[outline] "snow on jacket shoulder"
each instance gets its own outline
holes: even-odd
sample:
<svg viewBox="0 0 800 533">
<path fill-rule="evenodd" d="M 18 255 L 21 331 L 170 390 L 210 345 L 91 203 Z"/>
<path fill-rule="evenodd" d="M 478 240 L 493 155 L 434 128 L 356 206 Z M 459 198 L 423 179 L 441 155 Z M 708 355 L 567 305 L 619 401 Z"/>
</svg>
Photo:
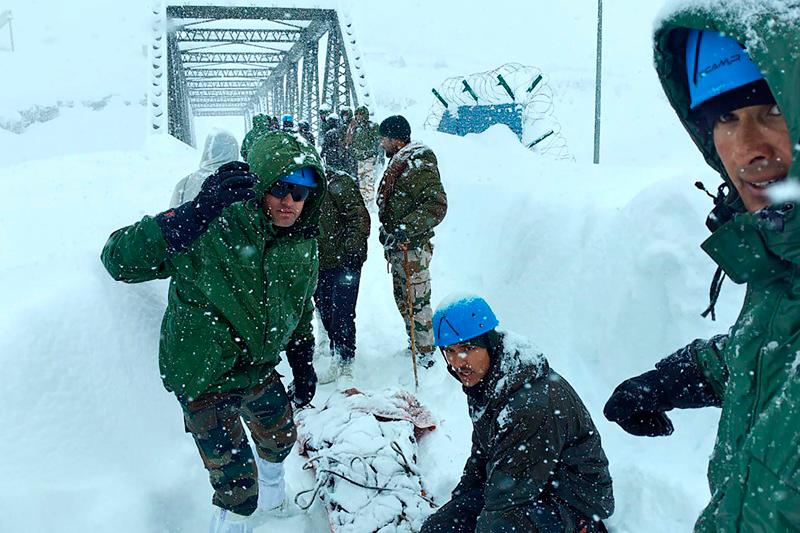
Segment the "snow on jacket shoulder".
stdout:
<svg viewBox="0 0 800 533">
<path fill-rule="evenodd" d="M 607 518 L 613 512 L 614 504 L 611 478 L 599 435 L 588 412 L 577 394 L 562 377 L 550 369 L 544 357 L 523 341 L 504 333 L 502 361 L 493 363 L 492 369 L 477 390 L 466 389 L 473 423 L 473 446 L 462 479 L 454 491 L 454 497 L 477 488 L 483 491 L 485 505 L 479 518 L 477 532 L 495 531 L 498 523 L 514 524 L 519 531 L 530 531 L 533 526 L 527 515 L 536 500 L 541 499 L 552 505 L 565 507 L 563 517 L 594 517 Z"/>
</svg>

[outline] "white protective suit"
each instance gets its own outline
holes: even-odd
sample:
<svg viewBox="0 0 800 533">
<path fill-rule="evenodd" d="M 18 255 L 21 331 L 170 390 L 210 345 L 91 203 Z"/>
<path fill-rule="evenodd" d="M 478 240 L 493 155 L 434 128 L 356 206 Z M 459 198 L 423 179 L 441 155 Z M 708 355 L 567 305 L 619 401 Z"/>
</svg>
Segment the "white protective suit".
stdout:
<svg viewBox="0 0 800 533">
<path fill-rule="evenodd" d="M 206 138 L 200 165 L 198 170 L 180 180 L 176 185 L 170 203 L 170 207 L 176 207 L 195 198 L 206 178 L 213 173 L 223 164 L 239 160 L 239 143 L 231 133 L 221 129 L 214 129 Z"/>
</svg>

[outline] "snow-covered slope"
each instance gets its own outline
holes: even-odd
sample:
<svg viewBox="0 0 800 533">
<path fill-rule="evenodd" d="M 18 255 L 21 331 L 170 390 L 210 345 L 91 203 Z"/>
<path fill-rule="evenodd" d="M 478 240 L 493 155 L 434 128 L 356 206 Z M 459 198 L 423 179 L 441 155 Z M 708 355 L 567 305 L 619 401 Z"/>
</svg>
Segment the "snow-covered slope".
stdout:
<svg viewBox="0 0 800 533">
<path fill-rule="evenodd" d="M 432 270 L 434 304 L 452 291 L 481 293 L 493 305 L 504 327 L 531 337 L 585 399 L 603 437 L 615 480 L 617 511 L 609 522 L 616 531 L 687 531 L 708 497 L 704 474 L 715 431 L 714 411 L 676 413 L 676 433 L 667 439 L 637 439 L 603 421 L 602 404 L 620 379 L 649 368 L 656 360 L 694 338 L 719 332 L 733 319 L 742 294 L 729 284 L 723 293 L 717 324 L 701 319 L 713 266 L 699 249 L 708 200 L 691 186 L 696 179 L 714 180 L 663 100 L 650 66 L 648 35 L 652 13 L 633 0 L 615 3 L 606 14 L 606 72 L 603 165 L 592 166 L 594 2 L 523 6 L 517 2 L 462 2 L 409 2 L 392 12 L 363 2 L 341 2 L 352 18 L 381 117 L 400 111 L 411 118 L 414 136 L 428 143 L 438 156 L 451 208 L 437 233 Z M 159 322 L 165 299 L 165 282 L 133 286 L 112 282 L 97 260 L 110 231 L 165 208 L 175 182 L 195 168 L 200 154 L 171 139 L 146 136 L 146 108 L 138 102 L 147 90 L 146 60 L 141 48 L 148 40 L 147 12 L 134 1 L 116 3 L 111 14 L 95 0 L 65 7 L 49 0 L 12 1 L 18 52 L 3 56 L 4 68 L 18 83 L 4 86 L 0 118 L 15 118 L 17 111 L 73 100 L 52 120 L 31 125 L 21 134 L 0 131 L 0 289 L 5 298 L 0 314 L 0 365 L 3 369 L 0 458 L 0 531 L 195 532 L 206 528 L 211 490 L 191 438 L 184 433 L 177 403 L 160 385 L 156 358 Z M 510 61 L 535 65 L 551 73 L 556 111 L 577 163 L 543 161 L 525 150 L 502 126 L 464 139 L 420 130 L 433 99 L 429 89 L 449 76 L 483 70 Z M 373 232 L 358 308 L 357 385 L 369 389 L 412 384 L 410 362 L 394 355 L 404 344 L 402 322 L 395 308 L 381 251 Z M 440 365 L 422 376 L 419 397 L 440 419 L 440 427 L 421 442 L 420 465 L 433 496 L 443 502 L 457 480 L 469 449 L 470 426 L 461 389 Z M 316 506 L 310 514 L 271 524 L 285 531 L 321 531 L 326 521 Z M 286 466 L 295 491 L 312 483 L 294 454 Z M 101 110 L 84 105 L 115 94 Z M 98 28 L 74 35 L 75 23 Z M 333 389 L 320 387 L 320 401 Z M 50 76 L 35 65 L 51 65 Z M 93 60 L 78 61 L 82 50 Z"/>
</svg>

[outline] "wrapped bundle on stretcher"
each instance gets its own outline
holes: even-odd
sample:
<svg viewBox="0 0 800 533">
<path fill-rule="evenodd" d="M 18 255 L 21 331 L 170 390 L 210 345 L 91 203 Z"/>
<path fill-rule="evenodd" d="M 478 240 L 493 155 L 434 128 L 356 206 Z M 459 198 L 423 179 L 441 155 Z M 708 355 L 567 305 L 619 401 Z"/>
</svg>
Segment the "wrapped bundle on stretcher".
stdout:
<svg viewBox="0 0 800 533">
<path fill-rule="evenodd" d="M 417 532 L 435 506 L 427 494 L 417 466 L 417 441 L 424 434 L 435 429 L 434 417 L 410 393 L 400 390 L 381 393 L 364 393 L 351 389 L 342 393 L 336 393 L 321 407 L 302 410 L 295 415 L 299 431 L 300 451 L 309 458 L 306 467 L 314 470 L 316 479 L 315 488 L 296 495 L 298 506 L 308 508 L 318 496 L 327 510 L 331 531 L 337 533 L 362 533 Z"/>
</svg>

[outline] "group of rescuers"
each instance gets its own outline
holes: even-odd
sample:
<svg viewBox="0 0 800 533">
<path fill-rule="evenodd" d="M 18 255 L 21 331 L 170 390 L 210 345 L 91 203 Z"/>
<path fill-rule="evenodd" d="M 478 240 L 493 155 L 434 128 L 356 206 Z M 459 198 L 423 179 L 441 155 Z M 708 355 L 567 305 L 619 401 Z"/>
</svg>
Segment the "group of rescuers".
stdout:
<svg viewBox="0 0 800 533">
<path fill-rule="evenodd" d="M 366 258 L 373 194 L 380 223 L 380 242 L 394 282 L 394 295 L 421 368 L 429 369 L 440 356 L 464 389 L 473 425 L 471 454 L 450 500 L 425 521 L 422 532 L 601 532 L 614 508 L 611 476 L 597 429 L 576 391 L 527 343 L 498 328 L 499 320 L 480 296 L 450 298 L 431 313 L 429 267 L 433 253 L 432 238 L 448 207 L 433 150 L 411 139 L 410 124 L 399 114 L 373 125 L 365 107 L 355 111 L 322 109 L 322 152 L 292 127 L 270 128 L 268 117 L 257 117 L 238 157 L 236 140 L 224 132 L 207 138 L 201 169 L 178 184 L 171 208 L 113 232 L 102 251 L 102 263 L 114 279 L 130 283 L 171 278 L 160 340 L 160 369 L 165 387 L 176 396 L 214 488 L 211 532 L 244 532 L 287 507 L 283 464 L 296 439 L 292 410 L 310 405 L 318 379 L 311 361 L 317 348 L 311 326 L 316 304 L 328 336 L 332 363 L 322 382 L 351 379 L 355 348 L 355 312 L 361 268 Z M 724 181 L 707 224 L 713 232 L 702 246 L 731 281 L 748 285 L 741 315 L 726 334 L 688 344 L 657 363 L 654 369 L 620 383 L 605 406 L 604 415 L 633 436 L 667 436 L 674 430 L 666 411 L 711 406 L 722 408 L 717 437 L 707 474 L 712 498 L 694 525 L 697 532 L 779 532 L 800 530 L 800 382 L 797 364 L 800 342 L 800 216 L 794 202 L 774 200 L 772 182 L 800 177 L 795 143 L 800 137 L 800 24 L 797 17 L 782 21 L 779 9 L 742 20 L 735 8 L 709 2 L 679 9 L 659 23 L 654 34 L 655 65 L 667 97 L 693 141 Z M 294 378 L 286 390 L 275 369 L 284 351 Z M 376 192 L 371 181 L 385 154 L 389 159 Z M 256 451 L 251 450 L 241 421 L 248 426 Z"/>
</svg>

